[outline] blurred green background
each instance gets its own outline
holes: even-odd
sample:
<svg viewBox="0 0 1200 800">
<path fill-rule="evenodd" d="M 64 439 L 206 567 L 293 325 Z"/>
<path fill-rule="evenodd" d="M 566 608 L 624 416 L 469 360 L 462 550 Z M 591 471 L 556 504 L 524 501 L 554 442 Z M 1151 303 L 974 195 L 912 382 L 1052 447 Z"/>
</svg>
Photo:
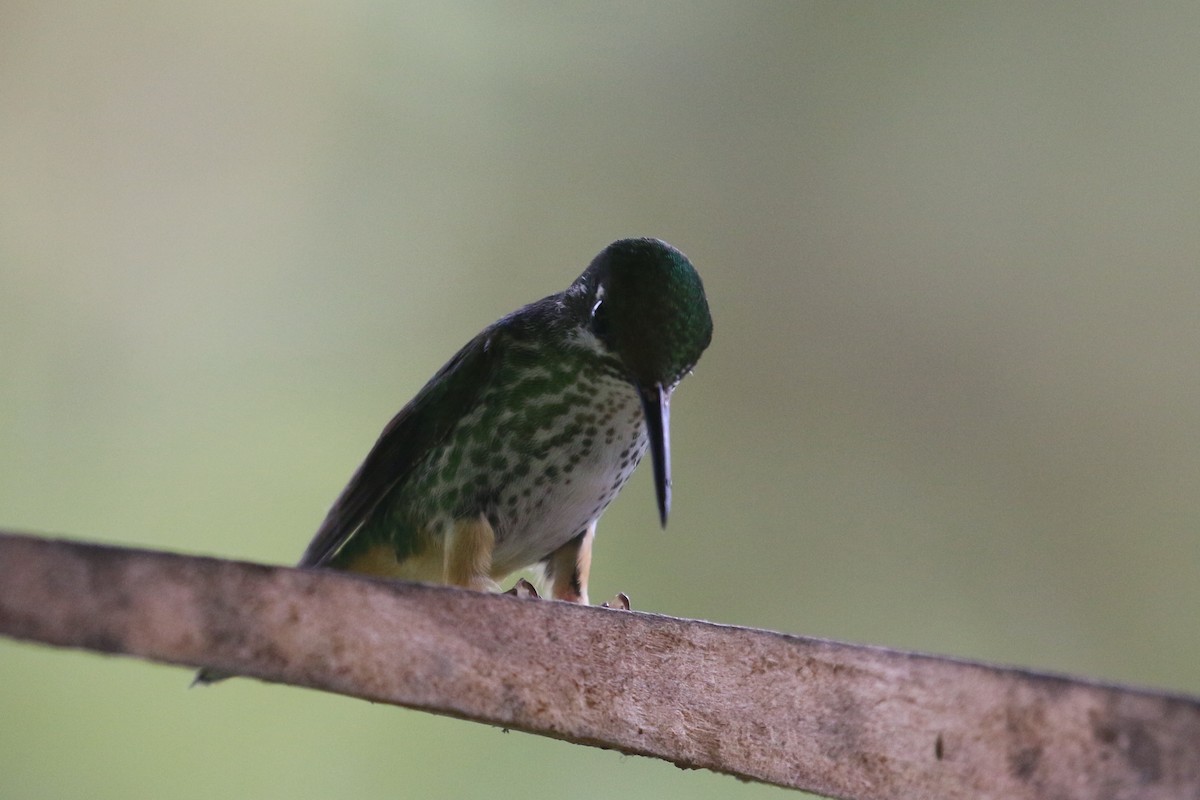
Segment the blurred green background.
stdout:
<svg viewBox="0 0 1200 800">
<path fill-rule="evenodd" d="M 601 523 L 592 580 L 597 601 L 624 589 L 643 610 L 1023 665 L 1200 694 L 1200 47 L 1200 7 L 1194 3 L 824 3 L 424 4 L 365 2 L 45 3 L 9 0 L 0 17 L 0 527 L 280 564 L 292 562 L 385 422 L 465 340 L 502 313 L 567 285 L 606 242 L 625 235 L 661 235 L 690 254 L 705 279 L 717 327 L 712 347 L 674 401 L 675 508 L 668 532 L 658 531 L 649 475 L 640 473 Z M 188 692 L 186 670 L 0 641 L 0 797 L 478 798 L 545 791 L 577 798 L 759 798 L 782 790 L 414 712 L 248 681 Z"/>
</svg>

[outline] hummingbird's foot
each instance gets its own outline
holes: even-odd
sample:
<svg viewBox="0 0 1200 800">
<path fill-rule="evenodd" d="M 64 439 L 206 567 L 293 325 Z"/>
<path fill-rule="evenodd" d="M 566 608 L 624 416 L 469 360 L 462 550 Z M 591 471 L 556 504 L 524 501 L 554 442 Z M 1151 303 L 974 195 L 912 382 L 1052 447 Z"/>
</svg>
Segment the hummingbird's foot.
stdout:
<svg viewBox="0 0 1200 800">
<path fill-rule="evenodd" d="M 627 594 L 620 592 L 614 598 L 604 603 L 600 607 L 617 610 L 631 610 L 630 600 Z"/>
<path fill-rule="evenodd" d="M 511 589 L 504 593 L 521 599 L 541 599 L 535 587 L 527 580 L 521 577 L 514 585 Z"/>
</svg>

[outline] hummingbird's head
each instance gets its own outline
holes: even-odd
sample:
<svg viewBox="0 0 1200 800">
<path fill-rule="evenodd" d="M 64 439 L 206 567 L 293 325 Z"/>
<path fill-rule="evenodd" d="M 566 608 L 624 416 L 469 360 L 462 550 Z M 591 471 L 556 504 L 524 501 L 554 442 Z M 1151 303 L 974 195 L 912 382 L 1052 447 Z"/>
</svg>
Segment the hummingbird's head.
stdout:
<svg viewBox="0 0 1200 800">
<path fill-rule="evenodd" d="M 639 386 L 658 384 L 670 389 L 693 367 L 711 340 L 712 323 L 701 279 L 686 256 L 674 247 L 658 239 L 642 238 L 616 241 L 601 251 L 579 279 L 586 298 L 584 302 L 590 330 L 608 351 L 621 361 L 631 379 Z"/>
<path fill-rule="evenodd" d="M 687 257 L 673 246 L 655 238 L 617 240 L 600 252 L 574 285 L 587 327 L 603 348 L 620 361 L 642 400 L 653 463 L 660 516 L 665 527 L 670 501 L 669 426 L 669 398 L 672 390 L 697 361 L 712 339 L 712 322 L 701 279 Z"/>
</svg>

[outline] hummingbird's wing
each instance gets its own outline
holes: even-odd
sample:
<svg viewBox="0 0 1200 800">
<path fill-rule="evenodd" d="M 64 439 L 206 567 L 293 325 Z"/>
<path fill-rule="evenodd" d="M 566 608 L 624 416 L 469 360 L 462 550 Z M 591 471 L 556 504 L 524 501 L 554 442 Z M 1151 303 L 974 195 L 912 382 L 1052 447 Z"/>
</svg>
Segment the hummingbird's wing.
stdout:
<svg viewBox="0 0 1200 800">
<path fill-rule="evenodd" d="M 363 523 L 387 493 L 407 476 L 421 456 L 447 436 L 455 423 L 473 409 L 499 361 L 501 330 L 493 326 L 466 344 L 385 427 L 376 443 L 334 504 L 299 562 L 300 567 L 320 566 L 328 562 Z"/>
</svg>

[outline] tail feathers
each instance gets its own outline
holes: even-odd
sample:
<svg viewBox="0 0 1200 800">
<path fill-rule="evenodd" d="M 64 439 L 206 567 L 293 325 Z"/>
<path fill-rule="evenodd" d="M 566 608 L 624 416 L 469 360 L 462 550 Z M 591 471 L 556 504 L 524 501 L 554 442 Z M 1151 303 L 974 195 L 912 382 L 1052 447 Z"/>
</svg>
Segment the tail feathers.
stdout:
<svg viewBox="0 0 1200 800">
<path fill-rule="evenodd" d="M 234 676 L 232 674 L 218 672 L 207 668 L 203 668 L 197 672 L 189 688 L 193 688 L 199 685 L 207 686 L 227 679 Z"/>
</svg>

